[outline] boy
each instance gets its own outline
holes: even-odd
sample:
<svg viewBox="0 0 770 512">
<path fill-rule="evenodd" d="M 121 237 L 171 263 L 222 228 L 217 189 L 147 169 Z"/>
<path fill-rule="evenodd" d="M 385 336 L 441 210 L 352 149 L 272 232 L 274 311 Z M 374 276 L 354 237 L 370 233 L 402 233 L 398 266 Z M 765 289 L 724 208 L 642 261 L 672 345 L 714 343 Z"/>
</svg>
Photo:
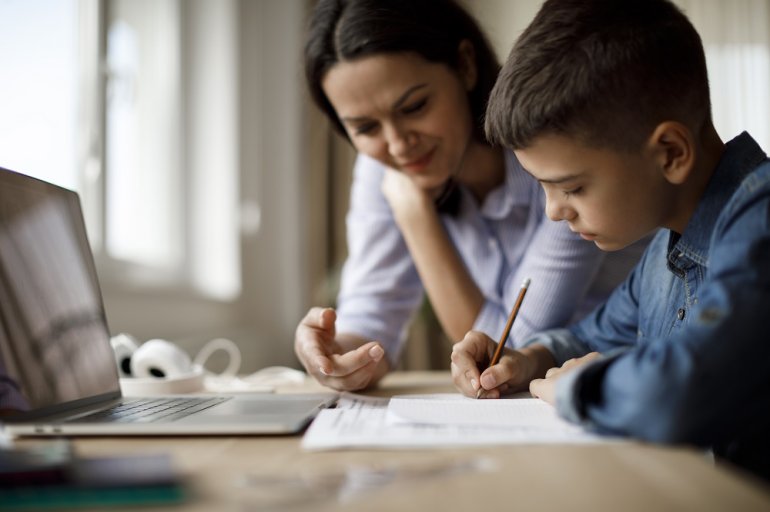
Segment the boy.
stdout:
<svg viewBox="0 0 770 512">
<path fill-rule="evenodd" d="M 487 110 L 486 130 L 491 141 L 512 148 L 526 169 L 543 184 L 549 218 L 568 221 L 570 228 L 606 251 L 619 249 L 657 228 L 662 227 L 629 277 L 600 308 L 571 328 L 540 333 L 480 375 L 477 368 L 494 346 L 494 341 L 480 333 L 469 333 L 452 351 L 452 373 L 457 388 L 473 397 L 481 385 L 492 399 L 506 392 L 524 389 L 555 405 L 561 416 L 603 432 L 667 443 L 688 443 L 712 447 L 716 455 L 770 479 L 770 179 L 770 161 L 746 132 L 724 145 L 712 125 L 705 58 L 700 38 L 685 16 L 667 0 L 547 0 L 514 47 L 496 83 Z"/>
</svg>

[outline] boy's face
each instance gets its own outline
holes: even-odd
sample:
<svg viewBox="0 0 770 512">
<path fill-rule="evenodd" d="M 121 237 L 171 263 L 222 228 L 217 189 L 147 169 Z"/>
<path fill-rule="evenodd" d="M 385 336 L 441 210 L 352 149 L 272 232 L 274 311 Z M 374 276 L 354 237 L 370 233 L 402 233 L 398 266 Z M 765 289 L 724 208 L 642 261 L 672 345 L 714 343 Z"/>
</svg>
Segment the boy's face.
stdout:
<svg viewBox="0 0 770 512">
<path fill-rule="evenodd" d="M 529 148 L 514 151 L 520 162 L 543 186 L 547 200 L 546 213 L 551 220 L 567 220 L 572 231 L 593 242 L 602 250 L 611 251 L 620 249 L 636 241 L 663 224 L 663 220 L 669 215 L 675 203 L 671 184 L 664 178 L 651 151 L 645 147 L 635 153 L 589 147 L 565 136 L 548 134 L 538 137 Z"/>
</svg>

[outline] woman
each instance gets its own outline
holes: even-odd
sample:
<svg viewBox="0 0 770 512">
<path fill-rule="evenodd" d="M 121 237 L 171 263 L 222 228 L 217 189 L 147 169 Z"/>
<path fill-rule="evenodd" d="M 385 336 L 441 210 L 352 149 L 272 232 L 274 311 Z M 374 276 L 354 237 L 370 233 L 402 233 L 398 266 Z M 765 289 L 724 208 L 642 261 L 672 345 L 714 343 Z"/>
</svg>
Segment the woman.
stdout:
<svg viewBox="0 0 770 512">
<path fill-rule="evenodd" d="M 319 0 L 312 15 L 305 50 L 305 73 L 314 101 L 358 151 L 347 224 L 349 255 L 343 270 L 337 309 L 311 308 L 296 330 L 295 351 L 308 372 L 324 385 L 341 390 L 362 389 L 378 381 L 398 361 L 408 322 L 426 293 L 446 334 L 457 341 L 471 328 L 499 337 L 522 280 L 528 276 L 533 282 L 507 343 L 522 342 L 533 332 L 567 323 L 603 299 L 631 268 L 641 252 L 633 250 L 609 273 L 599 270 L 603 257 L 598 249 L 544 215 L 545 200 L 539 185 L 520 165 L 512 153 L 489 145 L 483 134 L 483 113 L 500 64 L 473 18 L 451 0 Z"/>
</svg>

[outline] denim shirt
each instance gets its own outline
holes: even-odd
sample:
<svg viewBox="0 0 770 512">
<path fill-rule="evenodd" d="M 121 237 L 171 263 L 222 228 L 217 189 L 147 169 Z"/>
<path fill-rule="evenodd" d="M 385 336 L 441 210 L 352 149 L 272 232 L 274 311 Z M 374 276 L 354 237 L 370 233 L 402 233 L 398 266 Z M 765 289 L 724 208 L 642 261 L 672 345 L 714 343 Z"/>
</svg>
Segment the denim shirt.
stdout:
<svg viewBox="0 0 770 512">
<path fill-rule="evenodd" d="M 595 350 L 604 354 L 602 358 L 562 377 L 556 385 L 556 407 L 561 416 L 601 432 L 667 443 L 690 443 L 714 448 L 714 452 L 770 479 L 770 345 L 770 160 L 746 132 L 727 143 L 722 157 L 685 231 L 680 235 L 667 229 L 659 231 L 634 270 L 601 307 L 569 329 L 547 331 L 527 340 L 526 346 L 537 342 L 549 348 L 558 364 Z"/>
</svg>

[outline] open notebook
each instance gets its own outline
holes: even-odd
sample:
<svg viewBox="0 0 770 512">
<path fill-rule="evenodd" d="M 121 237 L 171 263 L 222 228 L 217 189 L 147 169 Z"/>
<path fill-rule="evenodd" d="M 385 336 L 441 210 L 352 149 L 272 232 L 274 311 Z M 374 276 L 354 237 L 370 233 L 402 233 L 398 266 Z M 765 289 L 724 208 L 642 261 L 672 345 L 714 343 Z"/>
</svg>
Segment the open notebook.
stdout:
<svg viewBox="0 0 770 512">
<path fill-rule="evenodd" d="M 133 435 L 294 433 L 301 430 L 320 410 L 334 403 L 337 394 L 239 395 L 126 398 L 121 395 L 118 372 L 109 339 L 109 331 L 92 255 L 87 238 L 78 195 L 74 192 L 0 167 L 0 421 L 7 432 L 18 435 Z"/>
</svg>

